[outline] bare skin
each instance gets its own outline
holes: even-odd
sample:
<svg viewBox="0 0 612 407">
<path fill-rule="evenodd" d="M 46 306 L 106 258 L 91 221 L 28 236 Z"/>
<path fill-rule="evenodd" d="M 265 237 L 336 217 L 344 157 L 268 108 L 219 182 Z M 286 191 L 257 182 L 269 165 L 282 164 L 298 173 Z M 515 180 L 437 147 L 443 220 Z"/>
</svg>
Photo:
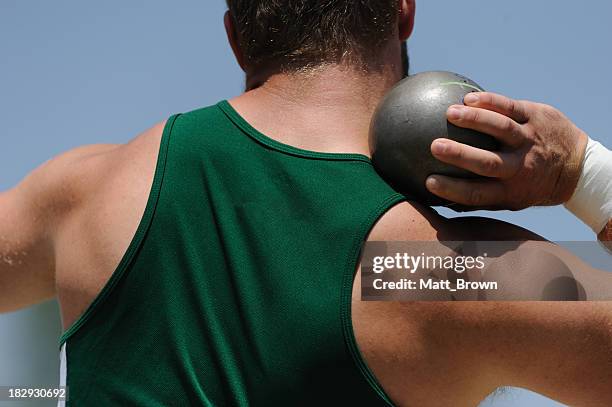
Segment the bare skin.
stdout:
<svg viewBox="0 0 612 407">
<path fill-rule="evenodd" d="M 152 180 L 164 123 L 152 128 L 125 145 L 94 145 L 73 150 L 49 161 L 36 170 L 15 188 L 0 194 L 0 288 L 0 312 L 16 310 L 57 295 L 60 302 L 64 328 L 72 324 L 97 294 L 108 279 L 128 246 L 143 213 Z"/>
<path fill-rule="evenodd" d="M 547 105 L 526 101 L 519 101 L 492 93 L 473 93 L 465 96 L 466 106 L 459 105 L 451 106 L 447 114 L 449 121 L 459 126 L 470 128 L 493 135 L 501 144 L 501 150 L 493 153 L 444 139 L 435 140 L 431 147 L 433 155 L 442 161 L 465 168 L 475 173 L 489 178 L 484 181 L 468 181 L 433 175 L 427 185 L 438 194 L 450 197 L 453 201 L 466 205 L 491 209 L 507 209 L 518 210 L 533 206 L 557 205 L 567 202 L 572 196 L 579 178 L 588 137 L 557 109 Z"/>
<path fill-rule="evenodd" d="M 382 386 L 399 406 L 473 406 L 498 386 L 511 385 L 527 387 L 572 405 L 605 406 L 612 404 L 612 305 L 606 302 L 578 304 L 548 303 L 369 303 L 360 301 L 358 273 L 353 294 L 353 324 L 360 349 Z M 0 312 L 8 312 L 57 296 L 60 303 L 64 328 L 68 328 L 94 299 L 111 276 L 132 239 L 143 213 L 151 185 L 164 123 L 160 123 L 124 145 L 89 146 L 72 151 L 45 164 L 14 189 L 0 194 Z M 389 46 L 390 70 L 373 76 L 334 65 L 303 78 L 277 73 L 262 73 L 255 90 L 230 101 L 240 114 L 262 132 L 280 141 L 302 148 L 325 152 L 353 152 L 367 154 L 367 126 L 377 100 L 398 78 L 399 45 Z M 482 219 L 447 220 L 416 204 L 404 203 L 390 210 L 372 230 L 369 240 L 428 240 L 474 238 L 485 239 L 495 234 L 509 239 L 538 238 L 528 232 L 510 225 Z M 411 13 L 408 2 L 404 2 L 406 16 Z"/>
<path fill-rule="evenodd" d="M 442 161 L 486 177 L 486 181 L 456 179 L 438 175 L 431 176 L 425 185 L 434 194 L 459 204 L 455 209 L 466 211 L 481 209 L 497 210 L 502 209 L 518 210 L 533 206 L 548 206 L 564 204 L 571 199 L 581 174 L 588 136 L 565 116 L 562 112 L 549 105 L 522 100 L 514 100 L 502 95 L 485 92 L 468 94 L 464 101 L 465 105 L 452 105 L 447 112 L 448 120 L 458 126 L 476 130 L 494 136 L 502 146 L 499 152 L 490 152 L 445 139 L 434 140 L 431 147 L 432 155 Z M 596 237 L 610 250 L 612 238 L 612 219 Z"/>
<path fill-rule="evenodd" d="M 608 302 L 589 303 L 535 302 L 360 302 L 360 276 L 358 272 L 353 289 L 353 324 L 361 351 L 381 384 L 398 406 L 475 406 L 499 386 L 516 386 L 530 389 L 572 406 L 606 406 L 612 399 L 612 304 Z M 456 218 L 452 221 L 440 217 L 414 204 L 401 204 L 391 210 L 374 228 L 368 239 L 378 241 L 477 239 L 506 240 L 541 239 L 526 230 L 501 222 L 480 218 Z M 567 252 L 559 255 L 577 272 L 580 261 Z M 587 274 L 597 272 L 588 269 Z M 592 285 L 601 284 L 601 279 Z"/>
</svg>

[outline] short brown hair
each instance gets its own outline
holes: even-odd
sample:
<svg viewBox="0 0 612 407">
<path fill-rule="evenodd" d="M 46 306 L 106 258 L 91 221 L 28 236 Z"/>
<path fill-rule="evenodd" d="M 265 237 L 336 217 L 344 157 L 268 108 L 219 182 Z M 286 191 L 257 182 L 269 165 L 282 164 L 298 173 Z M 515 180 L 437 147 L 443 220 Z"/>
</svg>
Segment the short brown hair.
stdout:
<svg viewBox="0 0 612 407">
<path fill-rule="evenodd" d="M 392 36 L 399 12 L 399 0 L 227 0 L 227 5 L 232 16 L 246 64 L 250 67 L 276 65 L 286 70 L 292 70 L 329 63 L 339 63 L 345 61 L 371 66 L 380 55 L 384 45 Z"/>
</svg>

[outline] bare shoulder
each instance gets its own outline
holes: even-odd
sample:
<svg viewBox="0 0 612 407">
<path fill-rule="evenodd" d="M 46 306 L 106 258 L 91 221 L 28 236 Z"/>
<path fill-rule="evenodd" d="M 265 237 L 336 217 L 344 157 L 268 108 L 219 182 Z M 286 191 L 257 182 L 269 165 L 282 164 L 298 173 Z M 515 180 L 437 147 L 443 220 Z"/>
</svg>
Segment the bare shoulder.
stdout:
<svg viewBox="0 0 612 407">
<path fill-rule="evenodd" d="M 163 122 L 152 127 L 125 144 L 103 144 L 89 145 L 76 148 L 51 159 L 32 172 L 24 181 L 20 187 L 28 190 L 28 195 L 35 198 L 36 202 L 47 215 L 54 214 L 59 217 L 68 213 L 82 204 L 103 185 L 122 175 L 126 171 L 136 172 L 149 170 L 152 161 L 154 166 L 165 122 Z"/>
<path fill-rule="evenodd" d="M 0 193 L 0 286 L 3 290 L 0 296 L 0 312 L 22 308 L 59 294 L 63 309 L 71 315 L 79 312 L 111 270 L 138 222 L 146 201 L 153 176 L 164 125 L 160 123 L 124 145 L 106 144 L 92 145 L 76 148 L 49 160 L 30 173 L 25 179 L 12 189 Z M 101 240 L 99 230 L 109 232 L 108 241 Z"/>
<path fill-rule="evenodd" d="M 609 377 L 610 355 L 610 303 L 602 302 L 578 303 L 558 302 L 438 302 L 360 301 L 360 275 L 358 271 L 353 289 L 352 319 L 355 336 L 362 355 L 383 388 L 397 405 L 460 406 L 475 406 L 497 387 L 507 385 L 528 388 L 573 405 L 609 405 L 612 397 Z M 368 239 L 389 241 L 432 240 L 502 240 L 525 241 L 540 248 L 544 247 L 566 263 L 574 273 L 583 273 L 582 282 L 595 286 L 600 285 L 594 273 L 568 254 L 526 229 L 498 220 L 476 217 L 445 218 L 430 209 L 415 203 L 402 203 L 389 210 L 374 227 Z M 523 274 L 531 286 L 536 286 L 543 269 L 532 266 L 525 260 L 518 265 L 523 269 L 509 269 L 514 280 Z M 571 367 L 561 368 L 558 361 L 565 358 L 571 359 Z"/>
<path fill-rule="evenodd" d="M 541 236 L 519 226 L 495 219 L 482 217 L 468 216 L 449 218 L 440 215 L 433 209 L 415 202 L 403 202 L 393 207 L 379 220 L 370 233 L 368 240 L 375 241 L 419 241 L 470 240 L 543 240 Z"/>
<path fill-rule="evenodd" d="M 126 188 L 132 188 L 139 194 L 146 193 L 150 187 L 154 174 L 159 152 L 161 140 L 166 122 L 161 122 L 141 133 L 127 143 L 119 146 L 104 156 L 99 163 L 92 162 L 93 166 L 100 165 L 98 174 L 91 174 L 92 176 L 103 177 L 99 182 L 109 188 L 101 188 L 104 192 L 115 195 L 114 190 L 121 195 Z"/>
<path fill-rule="evenodd" d="M 62 317 L 65 329 L 71 325 L 82 313 L 98 294 L 115 270 L 131 241 L 143 216 L 154 178 L 165 122 L 152 127 L 125 144 L 102 147 L 87 147 L 80 152 L 69 152 L 66 160 L 71 162 L 63 167 L 69 179 L 67 189 L 76 197 L 69 205 L 70 213 L 62 217 L 54 235 L 57 292 L 62 311 Z"/>
<path fill-rule="evenodd" d="M 480 376 L 476 377 L 478 372 L 469 364 L 454 359 L 441 344 L 449 334 L 444 331 L 432 333 L 432 323 L 448 320 L 450 308 L 447 303 L 425 303 L 390 301 L 368 302 L 360 300 L 361 276 L 358 270 L 355 278 L 352 301 L 352 319 L 355 336 L 361 352 L 370 368 L 389 397 L 398 405 L 427 405 L 434 406 L 455 405 L 459 406 L 476 405 L 495 388 L 494 384 Z M 471 221 L 446 219 L 434 210 L 414 202 L 403 202 L 390 209 L 376 224 L 367 239 L 371 241 L 429 241 L 461 239 L 455 234 L 462 229 L 466 239 Z M 474 220 L 484 224 L 478 227 L 486 228 L 489 221 Z"/>
<path fill-rule="evenodd" d="M 125 144 L 83 147 L 67 154 L 74 155 L 73 165 L 79 167 L 80 171 L 76 171 L 76 176 L 82 178 L 75 180 L 77 185 L 85 189 L 89 187 L 95 187 L 96 183 L 91 181 L 102 181 L 106 178 L 125 175 L 124 171 L 128 170 L 149 172 L 151 165 L 155 165 L 164 128 L 166 122 L 161 122 L 143 132 Z"/>
</svg>

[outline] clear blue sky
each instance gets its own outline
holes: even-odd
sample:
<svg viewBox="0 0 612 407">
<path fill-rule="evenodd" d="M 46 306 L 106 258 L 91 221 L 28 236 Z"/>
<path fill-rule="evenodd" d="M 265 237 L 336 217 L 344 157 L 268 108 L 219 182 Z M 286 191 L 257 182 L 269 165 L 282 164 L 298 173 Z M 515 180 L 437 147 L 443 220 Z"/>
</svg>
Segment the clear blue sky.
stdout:
<svg viewBox="0 0 612 407">
<path fill-rule="evenodd" d="M 0 190 L 11 187 L 32 169 L 52 156 L 79 145 L 104 142 L 124 142 L 150 126 L 174 113 L 201 107 L 238 94 L 242 90 L 243 78 L 226 43 L 222 22 L 224 4 L 223 0 L 127 1 L 108 0 L 103 2 L 22 0 L 1 0 L 0 10 Z M 451 70 L 467 75 L 488 89 L 514 97 L 544 102 L 558 107 L 594 138 L 612 147 L 612 131 L 608 123 L 612 114 L 612 86 L 609 79 L 612 61 L 610 50 L 612 3 L 601 0 L 587 2 L 515 0 L 510 2 L 480 0 L 464 1 L 417 0 L 416 28 L 410 44 L 413 73 L 428 70 Z M 54 302 L 0 318 L 0 385 L 53 383 L 56 375 L 55 340 L 60 328 Z M 486 214 L 526 226 L 552 240 L 592 240 L 592 232 L 561 208 L 544 208 L 519 212 Z M 512 392 L 488 402 L 486 406 L 557 406 L 533 394 Z"/>
</svg>

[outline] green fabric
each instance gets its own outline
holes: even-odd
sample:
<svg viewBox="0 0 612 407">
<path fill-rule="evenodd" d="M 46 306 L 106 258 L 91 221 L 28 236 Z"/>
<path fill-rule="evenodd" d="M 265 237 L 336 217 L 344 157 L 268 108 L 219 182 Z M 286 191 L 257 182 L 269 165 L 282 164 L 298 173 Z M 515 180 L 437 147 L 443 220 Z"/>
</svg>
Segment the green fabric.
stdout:
<svg viewBox="0 0 612 407">
<path fill-rule="evenodd" d="M 170 118 L 164 131 L 154 183 L 143 219 L 131 244 L 114 275 L 84 315 L 59 340 L 67 345 L 67 381 L 71 406 L 185 406 L 390 405 L 388 399 L 365 364 L 356 346 L 350 315 L 352 281 L 363 241 L 374 223 L 388 209 L 403 199 L 378 177 L 367 157 L 356 154 L 316 153 L 281 144 L 256 131 L 236 113 L 227 101 Z"/>
</svg>

